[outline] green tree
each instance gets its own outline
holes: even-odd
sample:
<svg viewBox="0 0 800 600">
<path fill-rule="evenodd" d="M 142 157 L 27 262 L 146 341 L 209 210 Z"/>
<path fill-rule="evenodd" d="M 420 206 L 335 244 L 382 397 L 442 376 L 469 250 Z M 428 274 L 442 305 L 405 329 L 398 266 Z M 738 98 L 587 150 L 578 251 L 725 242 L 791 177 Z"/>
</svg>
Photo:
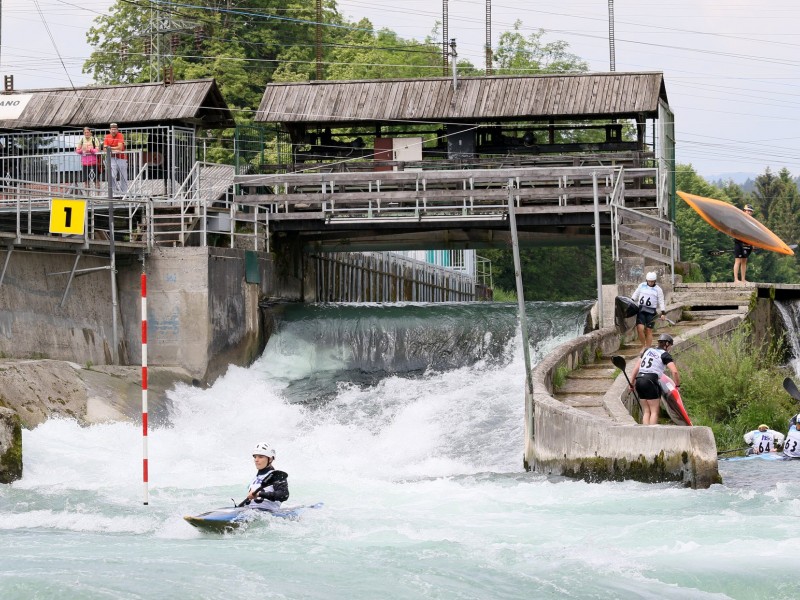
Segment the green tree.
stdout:
<svg viewBox="0 0 800 600">
<path fill-rule="evenodd" d="M 160 74 L 151 73 L 150 65 L 155 49 L 150 47 L 152 11 L 159 9 L 162 15 L 172 20 L 174 32 L 161 36 L 161 54 L 170 56 L 175 79 L 215 77 L 229 105 L 253 111 L 259 104 L 265 85 L 273 80 L 276 70 L 285 79 L 307 79 L 314 74 L 315 4 L 304 0 L 252 0 L 242 9 L 227 0 L 197 0 L 186 7 L 146 0 L 135 2 L 117 0 L 106 15 L 99 16 L 86 36 L 94 50 L 84 65 L 84 72 L 91 73 L 97 83 L 114 84 L 150 81 L 151 75 L 160 80 Z M 335 0 L 325 0 L 323 21 L 328 25 L 346 26 L 338 12 Z"/>
<path fill-rule="evenodd" d="M 523 21 L 517 20 L 512 31 L 505 32 L 500 35 L 497 48 L 493 56 L 497 74 L 530 75 L 541 73 L 583 72 L 588 70 L 588 64 L 577 56 L 568 51 L 569 45 L 566 41 L 543 42 L 545 32 L 542 28 L 525 37 L 521 31 Z"/>
</svg>

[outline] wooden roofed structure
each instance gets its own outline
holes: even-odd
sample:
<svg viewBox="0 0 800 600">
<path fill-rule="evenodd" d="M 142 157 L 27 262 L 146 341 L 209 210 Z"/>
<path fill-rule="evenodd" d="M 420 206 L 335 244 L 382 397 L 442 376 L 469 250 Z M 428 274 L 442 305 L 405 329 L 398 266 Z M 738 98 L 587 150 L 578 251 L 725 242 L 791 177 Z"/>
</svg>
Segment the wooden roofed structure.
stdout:
<svg viewBox="0 0 800 600">
<path fill-rule="evenodd" d="M 493 121 L 516 120 L 523 118 L 632 118 L 657 116 L 659 101 L 668 102 L 662 73 L 653 72 L 621 73 L 604 73 L 515 76 L 463 77 L 457 79 L 457 89 L 453 91 L 453 80 L 449 78 L 272 83 L 267 86 L 255 119 L 264 122 L 320 124 L 364 123 L 398 121 L 438 121 L 442 120 Z"/>
<path fill-rule="evenodd" d="M 453 78 L 403 79 L 274 83 L 267 86 L 255 118 L 256 122 L 277 123 L 288 135 L 293 153 L 280 162 L 291 163 L 321 162 L 342 157 L 411 162 L 424 159 L 455 160 L 493 159 L 499 157 L 624 152 L 636 153 L 632 164 L 641 167 L 644 159 L 653 158 L 656 134 L 655 122 L 670 111 L 662 72 L 613 72 L 524 76 L 461 77 L 454 83 Z M 405 138 L 419 136 L 419 153 L 391 153 L 392 145 L 386 138 Z M 654 140 L 648 148 L 648 123 Z"/>
<path fill-rule="evenodd" d="M 25 106 L 16 118 L 0 118 L 0 130 L 37 129 L 71 129 L 85 126 L 96 127 L 106 127 L 113 121 L 130 126 L 181 124 L 214 129 L 233 127 L 236 123 L 214 79 L 179 81 L 166 85 L 162 83 L 150 83 L 27 90 L 21 90 L 0 94 L 0 104 L 24 98 Z"/>
</svg>

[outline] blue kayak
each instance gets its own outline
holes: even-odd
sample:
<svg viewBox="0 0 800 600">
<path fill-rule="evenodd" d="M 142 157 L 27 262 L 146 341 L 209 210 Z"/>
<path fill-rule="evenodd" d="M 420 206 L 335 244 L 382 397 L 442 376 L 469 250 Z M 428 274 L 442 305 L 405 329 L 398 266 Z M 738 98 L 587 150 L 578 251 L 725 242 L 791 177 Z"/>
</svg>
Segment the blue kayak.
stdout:
<svg viewBox="0 0 800 600">
<path fill-rule="evenodd" d="M 758 460 L 773 461 L 785 461 L 792 460 L 796 457 L 790 457 L 785 455 L 781 452 L 772 452 L 766 453 L 767 452 L 759 454 L 752 454 L 744 456 L 737 456 L 725 458 L 719 460 L 732 461 Z"/>
<path fill-rule="evenodd" d="M 285 519 L 296 520 L 305 510 L 321 508 L 323 503 L 318 503 L 311 505 L 303 505 L 288 507 L 283 507 L 276 503 L 265 503 L 254 506 L 220 508 L 194 516 L 185 516 L 184 519 L 193 526 L 206 532 L 223 533 L 232 531 L 261 518 L 268 516 Z"/>
</svg>

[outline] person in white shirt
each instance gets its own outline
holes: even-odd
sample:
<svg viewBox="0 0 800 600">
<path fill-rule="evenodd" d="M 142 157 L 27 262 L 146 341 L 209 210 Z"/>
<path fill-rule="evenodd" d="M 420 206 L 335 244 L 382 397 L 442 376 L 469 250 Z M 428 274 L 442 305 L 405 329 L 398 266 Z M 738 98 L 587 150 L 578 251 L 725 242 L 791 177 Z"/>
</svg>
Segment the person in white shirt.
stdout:
<svg viewBox="0 0 800 600">
<path fill-rule="evenodd" d="M 646 276 L 646 281 L 640 284 L 630 298 L 639 305 L 639 310 L 637 314 L 636 325 L 637 332 L 642 348 L 640 354 L 652 346 L 652 337 L 656 314 L 659 310 L 661 319 L 665 319 L 665 302 L 662 288 L 656 284 L 658 274 L 649 271 Z"/>
<path fill-rule="evenodd" d="M 796 419 L 795 426 L 790 428 L 787 434 L 783 447 L 783 455 L 790 458 L 800 458 L 800 414 L 798 414 Z"/>
<path fill-rule="evenodd" d="M 785 437 L 782 433 L 771 429 L 765 424 L 760 424 L 757 429 L 747 433 L 743 436 L 746 443 L 752 447 L 748 449 L 747 454 L 759 454 L 777 451 L 777 446 L 782 445 Z"/>
<path fill-rule="evenodd" d="M 680 388 L 680 376 L 674 360 L 668 351 L 674 344 L 673 338 L 668 334 L 663 334 L 659 337 L 658 348 L 649 348 L 644 351 L 631 376 L 632 382 L 630 386 L 631 390 L 636 390 L 642 410 L 642 425 L 654 425 L 658 424 L 661 393 L 659 382 L 660 376 L 664 373 L 665 369 L 669 369 L 676 387 Z"/>
</svg>

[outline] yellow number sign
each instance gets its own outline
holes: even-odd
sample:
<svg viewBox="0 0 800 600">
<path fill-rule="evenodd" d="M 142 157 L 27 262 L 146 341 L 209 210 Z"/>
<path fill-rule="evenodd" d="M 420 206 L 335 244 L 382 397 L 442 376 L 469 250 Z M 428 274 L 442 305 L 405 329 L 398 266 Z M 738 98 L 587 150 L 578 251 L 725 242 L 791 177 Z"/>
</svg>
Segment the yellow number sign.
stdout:
<svg viewBox="0 0 800 600">
<path fill-rule="evenodd" d="M 86 200 L 80 200 L 53 198 L 51 202 L 50 223 L 50 233 L 73 234 L 80 235 L 84 233 L 85 223 L 85 216 Z"/>
</svg>

